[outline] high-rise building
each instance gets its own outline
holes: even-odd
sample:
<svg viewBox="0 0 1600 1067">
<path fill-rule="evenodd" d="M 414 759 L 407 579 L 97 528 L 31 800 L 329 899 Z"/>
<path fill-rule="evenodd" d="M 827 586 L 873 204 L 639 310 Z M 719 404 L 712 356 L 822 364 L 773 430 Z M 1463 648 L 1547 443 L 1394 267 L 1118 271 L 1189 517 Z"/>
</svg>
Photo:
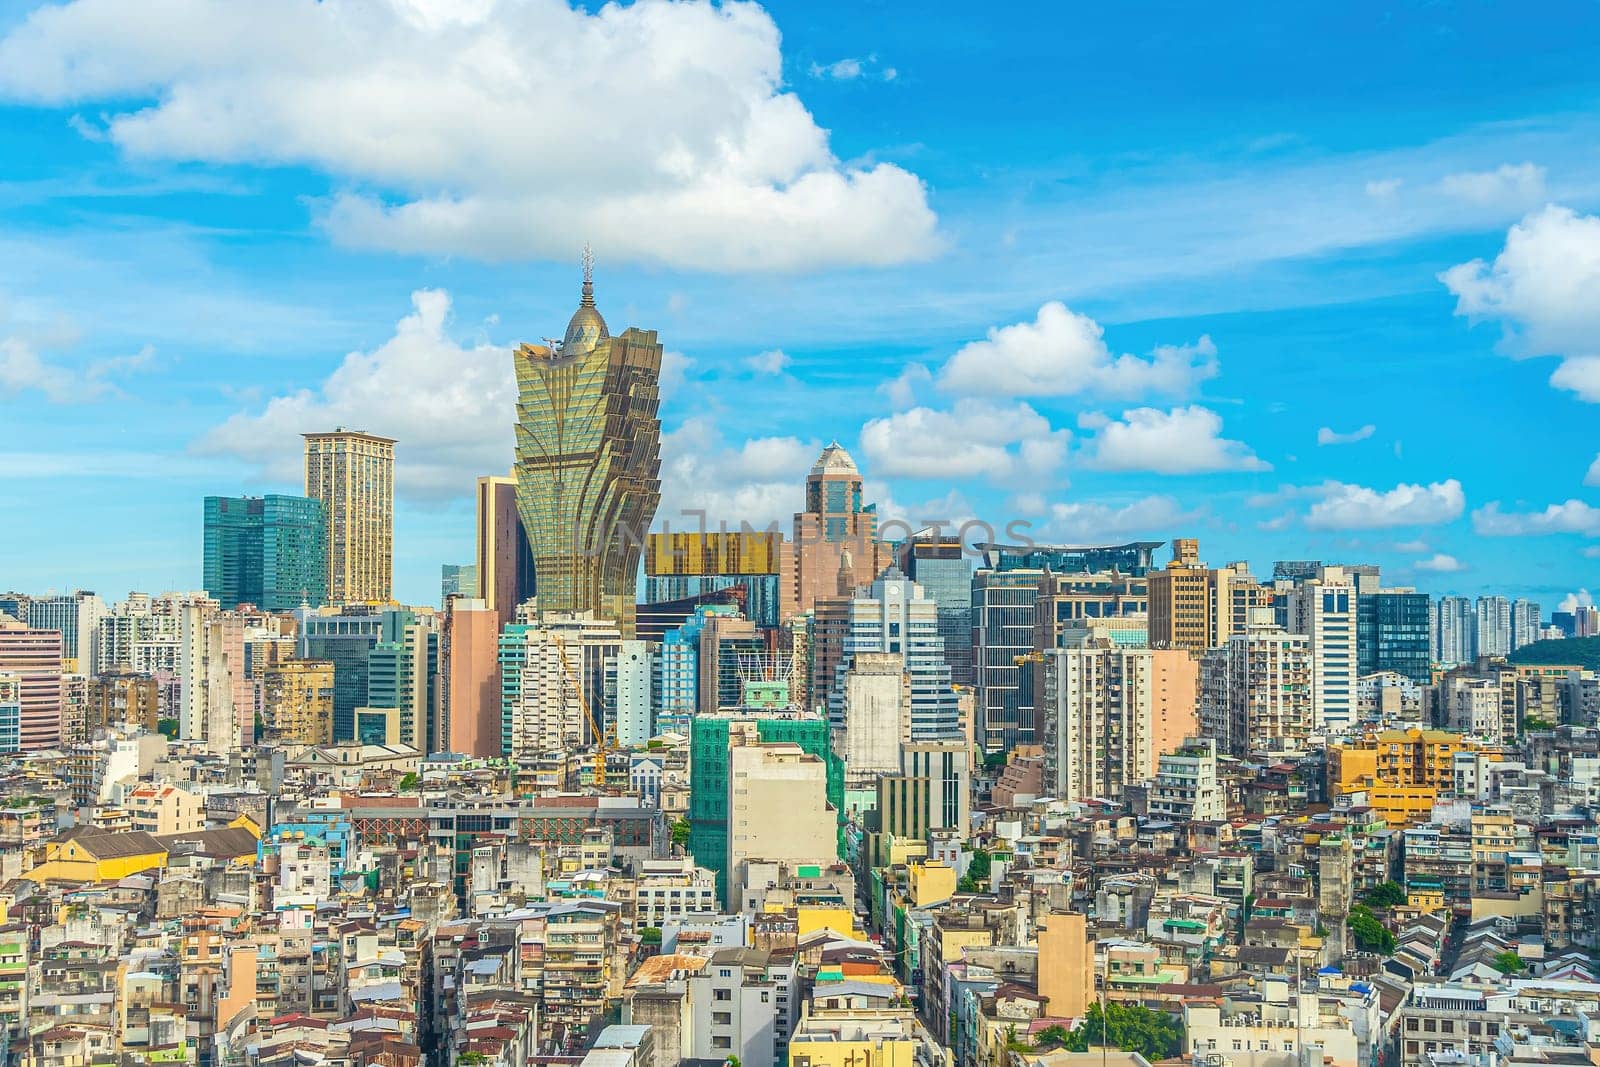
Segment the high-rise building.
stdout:
<svg viewBox="0 0 1600 1067">
<path fill-rule="evenodd" d="M 717 875 L 719 897 L 737 883 L 728 870 L 730 808 L 728 798 L 732 747 L 736 744 L 791 742 L 825 763 L 827 803 L 838 813 L 844 810 L 844 765 L 832 748 L 828 720 L 817 716 L 779 712 L 724 714 L 711 712 L 694 717 L 690 725 L 690 833 L 688 848 L 697 865 L 712 871 Z M 836 854 L 843 854 L 843 833 L 836 839 Z"/>
<path fill-rule="evenodd" d="M 1157 772 L 1157 759 L 1195 733 L 1198 725 L 1195 711 L 1199 693 L 1198 664 L 1188 652 L 1178 649 L 1130 649 L 1099 642 L 1079 647 L 1050 649 L 1042 652 L 1044 682 L 1041 697 L 1046 792 L 1058 801 L 1079 802 L 1097 798 L 1120 802 L 1128 785 L 1146 780 Z"/>
<path fill-rule="evenodd" d="M 159 687 L 155 678 L 125 670 L 103 672 L 88 681 L 86 695 L 86 730 L 91 738 L 99 729 L 120 724 L 132 725 L 151 733 L 156 732 L 160 720 Z"/>
<path fill-rule="evenodd" d="M 903 654 L 896 653 L 858 652 L 853 655 L 843 677 L 843 711 L 835 742 L 851 781 L 866 786 L 879 775 L 897 772 L 900 766 L 902 746 L 910 741 L 912 689 Z"/>
<path fill-rule="evenodd" d="M 438 676 L 438 633 L 430 624 L 410 610 L 390 610 L 383 613 L 379 640 L 369 651 L 367 693 L 364 708 L 395 708 L 399 742 L 426 754 L 439 750 L 440 740 L 435 719 Z"/>
<path fill-rule="evenodd" d="M 1308 636 L 1312 660 L 1313 720 L 1318 731 L 1333 734 L 1347 729 L 1355 722 L 1357 667 L 1357 580 L 1341 567 L 1325 567 L 1317 577 L 1300 580 L 1290 594 L 1291 631 Z"/>
<path fill-rule="evenodd" d="M 652 693 L 657 729 L 687 731 L 688 721 L 699 709 L 699 672 L 701 636 L 711 615 L 737 615 L 736 606 L 720 604 L 702 604 L 680 625 L 666 631 L 657 649 Z"/>
<path fill-rule="evenodd" d="M 951 739 L 961 736 L 959 711 L 938 629 L 937 604 L 916 584 L 892 566 L 850 602 L 842 655 L 827 696 L 830 718 L 837 729 L 845 726 L 846 684 L 855 656 L 867 653 L 886 653 L 901 656 L 911 684 L 910 734 L 901 741 L 927 741 Z"/>
<path fill-rule="evenodd" d="M 514 621 L 517 607 L 534 595 L 535 583 L 532 551 L 518 509 L 518 496 L 514 476 L 482 476 L 477 482 L 476 571 L 479 590 L 477 595 L 496 616 L 498 629 Z"/>
<path fill-rule="evenodd" d="M 327 551 L 327 600 L 334 604 L 389 602 L 392 598 L 393 568 L 394 475 L 395 440 L 341 427 L 331 432 L 305 433 L 305 495 L 322 503 Z"/>
<path fill-rule="evenodd" d="M 14 671 L 0 671 L 0 753 L 13 753 L 19 751 L 21 743 L 22 688 L 22 676 Z"/>
<path fill-rule="evenodd" d="M 973 662 L 976 743 L 985 752 L 1005 752 L 1020 744 L 1034 744 L 1034 708 L 1023 698 L 1025 659 L 1033 650 L 1036 624 L 1035 605 L 1044 570 L 982 568 L 974 574 L 972 586 Z"/>
<path fill-rule="evenodd" d="M 969 686 L 973 684 L 972 648 L 972 569 L 969 557 L 959 539 L 923 529 L 899 545 L 898 565 L 907 576 L 921 586 L 937 605 L 939 630 L 953 685 Z"/>
<path fill-rule="evenodd" d="M 482 599 L 458 598 L 448 603 L 440 644 L 441 677 L 440 724 L 441 745 L 448 751 L 472 756 L 497 757 L 502 754 L 501 731 L 501 691 L 497 659 L 500 628 L 497 615 Z"/>
<path fill-rule="evenodd" d="M 20 751 L 26 751 L 54 747 L 61 742 L 62 688 L 62 645 L 60 632 L 28 627 L 0 619 L 0 671 L 13 674 L 20 679 L 20 696 L 18 740 Z"/>
<path fill-rule="evenodd" d="M 330 661 L 335 667 L 333 735 L 334 741 L 347 741 L 355 739 L 355 708 L 368 705 L 369 655 L 383 634 L 383 613 L 377 610 L 353 607 L 340 611 L 298 611 L 298 658 Z"/>
<path fill-rule="evenodd" d="M 836 595 L 843 556 L 849 555 L 856 580 L 865 585 L 893 561 L 892 546 L 879 540 L 876 505 L 864 502 L 863 478 L 851 456 L 836 440 L 825 447 L 807 476 L 805 510 L 794 515 L 792 544 L 789 548 L 784 572 L 789 579 L 782 616 L 786 618 L 812 610 L 818 599 Z"/>
<path fill-rule="evenodd" d="M 262 676 L 262 722 L 264 734 L 271 740 L 291 744 L 326 745 L 333 741 L 335 666 L 332 662 L 316 660 L 288 660 L 264 669 Z"/>
<path fill-rule="evenodd" d="M 1151 647 L 1182 649 L 1199 652 L 1216 646 L 1219 642 L 1217 628 L 1219 618 L 1217 573 L 1207 569 L 1198 556 L 1198 541 L 1191 538 L 1178 538 L 1173 541 L 1173 558 L 1165 568 L 1151 572 L 1148 579 L 1149 601 L 1149 636 Z"/>
<path fill-rule="evenodd" d="M 591 267 L 586 257 L 581 301 L 559 345 L 521 345 L 513 356 L 519 391 L 516 434 L 516 495 L 518 508 L 532 551 L 539 611 L 592 613 L 597 618 L 615 620 L 624 638 L 634 638 L 636 585 L 642 545 L 660 498 L 659 378 L 663 351 L 654 332 L 632 328 L 613 338 L 594 303 Z"/>
<path fill-rule="evenodd" d="M 203 569 L 205 591 L 227 611 L 247 603 L 269 612 L 291 611 L 304 603 L 316 608 L 326 602 L 328 578 L 327 531 L 322 502 L 313 498 L 272 494 L 261 497 L 205 497 Z"/>
<path fill-rule="evenodd" d="M 1507 657 L 1512 649 L 1512 612 L 1510 600 L 1502 596 L 1479 596 L 1475 606 L 1475 632 L 1474 657 Z"/>
<path fill-rule="evenodd" d="M 612 677 L 608 679 L 607 688 L 615 714 L 617 743 L 623 747 L 643 747 L 654 733 L 654 725 L 651 700 L 652 696 L 653 659 L 651 646 L 644 641 L 630 640 L 621 642 L 613 662 Z"/>
<path fill-rule="evenodd" d="M 179 621 L 179 675 L 182 685 L 182 701 L 178 717 L 180 738 L 205 743 L 206 750 L 219 755 L 253 743 L 256 706 L 256 685 L 248 675 L 245 648 L 245 617 L 236 613 L 216 613 L 212 602 L 192 602 L 181 605 Z"/>
<path fill-rule="evenodd" d="M 480 594 L 477 564 L 442 564 L 441 569 L 441 606 L 452 596 L 472 598 L 478 598 Z"/>
<path fill-rule="evenodd" d="M 1435 658 L 1441 665 L 1452 666 L 1471 663 L 1476 655 L 1476 612 L 1469 598 L 1458 596 L 1446 596 L 1438 599 L 1434 615 L 1436 631 L 1434 644 Z"/>
<path fill-rule="evenodd" d="M 518 622 L 507 627 L 498 641 L 502 696 L 502 752 L 519 759 L 598 742 L 590 723 L 601 731 L 608 730 L 606 683 L 623 640 L 614 622 L 594 619 L 587 614 L 551 614 L 538 623 Z"/>
<path fill-rule="evenodd" d="M 838 812 L 828 804 L 828 762 L 791 742 L 735 744 L 730 750 L 727 789 L 727 857 L 725 867 L 729 911 L 739 910 L 738 888 L 745 882 L 745 863 L 757 860 L 796 864 L 820 864 L 830 862 L 836 854 Z"/>
<path fill-rule="evenodd" d="M 1511 606 L 1511 649 L 1514 651 L 1540 639 L 1542 628 L 1541 608 L 1539 604 L 1526 599 L 1516 599 Z"/>
<path fill-rule="evenodd" d="M 733 589 L 745 616 L 761 627 L 778 627 L 782 614 L 782 591 L 781 570 L 787 551 L 782 535 L 775 530 L 744 532 L 671 532 L 650 534 L 646 542 L 644 602 L 652 604 L 680 600 Z"/>
<path fill-rule="evenodd" d="M 85 673 L 93 672 L 97 658 L 97 643 L 100 619 L 108 612 L 105 603 L 93 592 L 78 589 L 75 593 L 33 598 L 28 605 L 27 619 L 18 619 L 37 630 L 56 630 L 62 635 L 62 657 L 67 667 Z"/>
<path fill-rule="evenodd" d="M 972 581 L 973 669 L 977 745 L 986 752 L 1007 751 L 1019 744 L 1034 744 L 1037 725 L 1032 693 L 1036 686 L 1034 652 L 1040 646 L 1038 634 L 1069 628 L 1114 604 L 1111 614 L 1122 613 L 1129 623 L 1148 612 L 1146 578 L 1153 565 L 1153 553 L 1164 541 L 1116 545 L 978 544 L 984 558 Z M 1036 605 L 1042 589 L 1055 599 L 1051 609 L 1069 613 L 1058 628 L 1055 618 L 1045 619 Z M 1086 576 L 1080 584 L 1062 576 Z"/>
<path fill-rule="evenodd" d="M 1407 589 L 1392 589 L 1359 595 L 1358 600 L 1358 623 L 1357 642 L 1358 674 L 1364 676 L 1382 672 L 1395 672 L 1418 684 L 1426 684 L 1430 681 L 1431 653 L 1430 616 L 1431 600 L 1428 595 Z"/>
<path fill-rule="evenodd" d="M 1287 632 L 1272 621 L 1272 612 L 1262 609 L 1243 633 L 1234 634 L 1225 645 L 1202 654 L 1200 716 L 1202 734 L 1227 753 L 1243 757 L 1253 753 L 1280 754 L 1302 752 L 1315 727 L 1311 638 L 1304 634 Z"/>
</svg>

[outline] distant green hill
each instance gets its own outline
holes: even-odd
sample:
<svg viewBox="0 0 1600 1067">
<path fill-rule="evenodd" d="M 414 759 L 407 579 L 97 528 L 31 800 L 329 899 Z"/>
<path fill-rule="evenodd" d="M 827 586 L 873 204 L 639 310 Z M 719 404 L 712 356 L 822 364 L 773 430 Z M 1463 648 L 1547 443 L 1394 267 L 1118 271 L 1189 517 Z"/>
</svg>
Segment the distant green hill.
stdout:
<svg viewBox="0 0 1600 1067">
<path fill-rule="evenodd" d="M 1515 651 L 1509 658 L 1512 663 L 1534 665 L 1577 665 L 1592 670 L 1600 670 L 1600 637 L 1578 638 L 1536 641 Z"/>
</svg>

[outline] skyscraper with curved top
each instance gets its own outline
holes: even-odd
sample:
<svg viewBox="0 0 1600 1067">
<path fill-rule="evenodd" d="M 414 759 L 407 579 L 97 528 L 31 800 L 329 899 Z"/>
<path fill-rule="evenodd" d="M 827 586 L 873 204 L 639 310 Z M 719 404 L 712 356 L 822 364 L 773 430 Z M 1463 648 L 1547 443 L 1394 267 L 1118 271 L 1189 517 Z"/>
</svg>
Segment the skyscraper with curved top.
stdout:
<svg viewBox="0 0 1600 1067">
<path fill-rule="evenodd" d="M 520 345 L 513 355 L 518 385 L 515 476 L 517 506 L 533 555 L 535 595 L 540 612 L 593 612 L 596 618 L 615 621 L 627 639 L 633 635 L 637 575 L 644 538 L 660 499 L 659 377 L 663 351 L 655 332 L 631 328 L 613 338 L 593 299 L 592 261 L 586 251 L 582 298 L 560 342 Z"/>
</svg>

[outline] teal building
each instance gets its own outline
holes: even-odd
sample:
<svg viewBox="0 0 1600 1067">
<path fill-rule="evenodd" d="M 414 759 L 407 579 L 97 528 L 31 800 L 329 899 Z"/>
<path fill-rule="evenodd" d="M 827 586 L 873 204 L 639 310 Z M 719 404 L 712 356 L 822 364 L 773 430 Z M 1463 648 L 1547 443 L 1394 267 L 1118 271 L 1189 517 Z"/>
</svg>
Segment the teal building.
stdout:
<svg viewBox="0 0 1600 1067">
<path fill-rule="evenodd" d="M 322 502 L 311 498 L 276 494 L 259 497 L 205 497 L 204 507 L 203 585 L 208 595 L 218 600 L 225 610 L 251 603 L 268 612 L 291 611 L 304 604 L 317 608 L 326 602 L 328 581 L 325 519 Z"/>
</svg>

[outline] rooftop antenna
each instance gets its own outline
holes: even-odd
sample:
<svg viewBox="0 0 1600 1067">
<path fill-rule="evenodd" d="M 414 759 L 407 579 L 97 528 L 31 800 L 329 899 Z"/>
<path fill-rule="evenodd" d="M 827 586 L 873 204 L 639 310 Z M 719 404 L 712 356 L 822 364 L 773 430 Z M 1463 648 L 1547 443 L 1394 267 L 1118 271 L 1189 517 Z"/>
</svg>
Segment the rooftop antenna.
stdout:
<svg viewBox="0 0 1600 1067">
<path fill-rule="evenodd" d="M 590 246 L 586 241 L 581 259 L 583 276 L 582 299 L 582 306 L 593 306 L 593 275 L 594 255 Z"/>
</svg>

